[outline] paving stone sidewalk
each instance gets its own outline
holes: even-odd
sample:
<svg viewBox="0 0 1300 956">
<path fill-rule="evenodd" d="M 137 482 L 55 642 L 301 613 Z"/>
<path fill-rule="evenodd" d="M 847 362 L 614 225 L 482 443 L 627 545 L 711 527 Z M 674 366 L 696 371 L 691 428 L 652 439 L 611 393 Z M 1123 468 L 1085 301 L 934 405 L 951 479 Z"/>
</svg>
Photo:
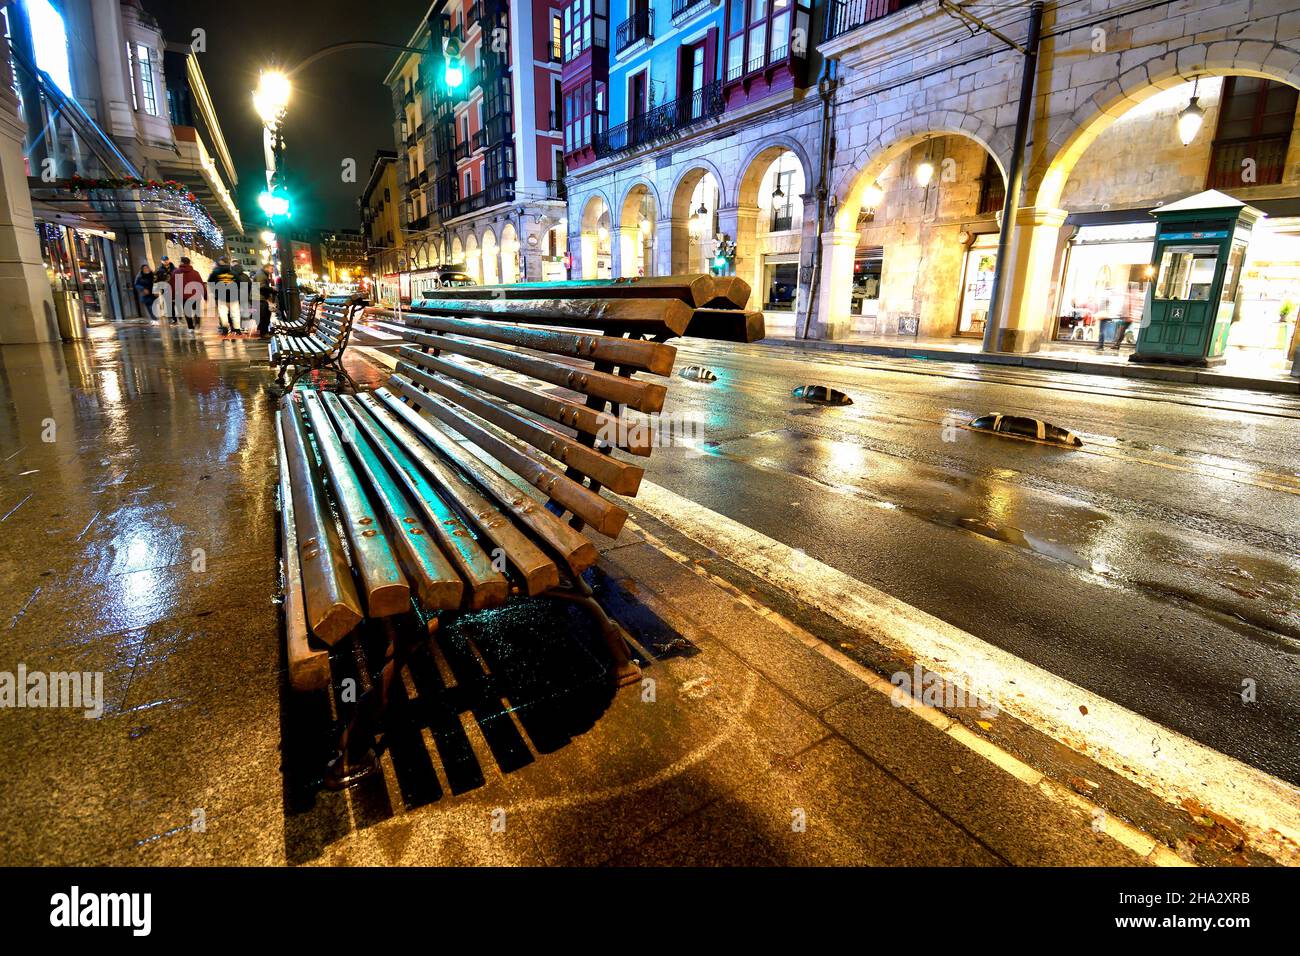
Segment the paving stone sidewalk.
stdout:
<svg viewBox="0 0 1300 956">
<path fill-rule="evenodd" d="M 311 774 L 329 736 L 327 701 L 293 696 L 286 687 L 277 596 L 273 402 L 261 344 L 140 324 L 97 327 L 81 346 L 0 348 L 0 630 L 0 670 L 103 672 L 105 709 L 95 720 L 66 709 L 0 710 L 0 756 L 11 769 L 0 781 L 0 864 L 971 864 L 1142 864 L 1144 857 L 1094 829 L 1088 812 L 1006 772 L 874 689 L 731 591 L 672 557 L 634 526 L 605 552 L 597 583 L 612 609 L 647 649 L 646 685 L 613 691 L 599 640 L 575 609 L 531 605 L 460 621 L 416 656 L 380 778 L 340 794 L 315 789 Z M 351 364 L 362 383 L 375 383 L 382 373 L 358 359 Z"/>
</svg>

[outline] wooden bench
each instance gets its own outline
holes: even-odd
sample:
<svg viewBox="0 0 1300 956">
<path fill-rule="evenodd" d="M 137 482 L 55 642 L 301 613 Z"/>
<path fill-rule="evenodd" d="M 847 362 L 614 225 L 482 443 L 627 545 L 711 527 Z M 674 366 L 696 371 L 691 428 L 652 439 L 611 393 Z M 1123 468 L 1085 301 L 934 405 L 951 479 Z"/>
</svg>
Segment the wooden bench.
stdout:
<svg viewBox="0 0 1300 956">
<path fill-rule="evenodd" d="M 429 635 L 446 615 L 497 607 L 509 601 L 544 597 L 573 602 L 592 614 L 613 660 L 613 678 L 619 687 L 640 680 L 624 630 L 601 609 L 584 574 L 599 558 L 588 528 L 603 539 L 617 538 L 629 514 L 621 499 L 635 496 L 655 443 L 648 429 L 628 428 L 619 418 L 626 408 L 649 415 L 662 411 L 677 351 L 665 341 L 684 332 L 693 320 L 690 283 L 679 281 L 677 296 L 599 295 L 600 286 L 566 287 L 564 299 L 502 296 L 475 294 L 420 300 L 402 314 L 380 313 L 406 340 L 387 386 L 368 394 L 340 395 L 303 389 L 287 393 L 277 415 L 289 672 L 295 690 L 319 690 L 330 682 L 330 652 L 355 660 L 365 703 L 347 724 L 325 782 L 343 786 L 375 769 L 372 742 L 410 648 L 396 635 L 413 630 L 394 623 L 414 614 Z M 369 667 L 360 634 L 379 628 L 387 648 L 381 668 Z"/>
<path fill-rule="evenodd" d="M 286 386 L 291 390 L 301 377 L 317 370 L 329 370 L 335 374 L 336 389 L 341 389 L 345 381 L 356 392 L 356 385 L 343 366 L 343 358 L 355 320 L 364 306 L 364 299 L 358 296 L 329 297 L 315 306 L 310 320 L 312 324 L 311 331 L 304 334 L 274 333 L 269 346 L 269 361 L 277 370 L 277 382 L 285 385 L 285 376 L 291 367 L 295 373 Z"/>
<path fill-rule="evenodd" d="M 315 313 L 321 301 L 321 295 L 305 296 L 301 301 L 299 317 L 296 322 L 278 320 L 272 323 L 271 330 L 272 334 L 285 334 L 299 336 L 308 335 L 314 330 Z"/>
</svg>

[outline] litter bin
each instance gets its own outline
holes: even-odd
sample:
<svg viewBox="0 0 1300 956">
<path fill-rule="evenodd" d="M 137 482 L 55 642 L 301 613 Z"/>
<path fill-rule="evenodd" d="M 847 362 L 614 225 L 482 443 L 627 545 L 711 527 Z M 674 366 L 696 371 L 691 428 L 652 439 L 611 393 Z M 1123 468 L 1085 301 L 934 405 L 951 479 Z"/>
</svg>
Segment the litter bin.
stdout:
<svg viewBox="0 0 1300 956">
<path fill-rule="evenodd" d="M 88 333 L 85 313 L 80 299 L 75 291 L 63 291 L 55 290 L 53 294 L 58 328 L 61 338 L 65 341 L 74 341 L 86 338 Z"/>
</svg>

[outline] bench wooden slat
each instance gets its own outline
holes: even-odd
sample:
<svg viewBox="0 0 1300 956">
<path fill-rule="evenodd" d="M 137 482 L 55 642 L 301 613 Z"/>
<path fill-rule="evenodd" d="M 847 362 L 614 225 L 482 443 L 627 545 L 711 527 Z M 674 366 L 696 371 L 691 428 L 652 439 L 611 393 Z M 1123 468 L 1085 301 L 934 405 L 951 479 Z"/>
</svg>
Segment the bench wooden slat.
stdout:
<svg viewBox="0 0 1300 956">
<path fill-rule="evenodd" d="M 283 549 L 287 659 L 291 686 L 297 691 L 304 692 L 319 690 L 329 685 L 330 673 L 329 651 L 310 646 L 303 591 L 293 499 L 281 418 L 276 416 L 276 432 L 280 466 L 279 473 L 279 493 L 281 508 L 281 532 Z"/>
<path fill-rule="evenodd" d="M 404 320 L 407 327 L 415 326 L 430 331 L 449 333 L 552 354 L 638 369 L 662 376 L 670 376 L 675 362 L 677 348 L 665 344 L 643 340 L 470 320 L 405 312 L 400 317 L 394 312 L 376 311 L 371 314 L 384 316 L 395 321 Z"/>
<path fill-rule="evenodd" d="M 636 381 L 630 378 L 494 346 L 441 335 L 434 335 L 412 330 L 405 334 L 406 338 L 422 346 L 471 358 L 580 393 L 631 407 L 646 413 L 661 412 L 666 396 L 666 386 L 659 382 Z M 398 354 L 419 353 L 412 346 L 404 346 Z"/>
<path fill-rule="evenodd" d="M 492 470 L 479 467 L 485 463 L 452 437 L 438 424 L 422 416 L 411 406 L 387 389 L 379 389 L 356 400 L 373 409 L 384 407 L 428 444 L 468 473 L 506 509 L 534 532 L 566 562 L 574 573 L 581 573 L 596 563 L 599 553 L 589 538 L 543 507 L 541 503 Z"/>
<path fill-rule="evenodd" d="M 525 592 L 532 597 L 560 584 L 556 564 L 509 520 L 496 506 L 460 477 L 452 467 L 439 458 L 386 409 L 358 406 L 358 414 L 370 414 L 438 483 L 439 489 L 445 492 L 474 524 L 481 534 L 501 549 L 509 563 L 515 567 L 524 583 Z"/>
<path fill-rule="evenodd" d="M 352 450 L 358 467 L 381 506 L 388 523 L 389 533 L 408 573 L 415 580 L 417 593 L 422 604 L 430 610 L 454 609 L 460 607 L 464 592 L 464 583 L 440 548 L 405 491 L 388 472 L 379 454 L 340 402 L 339 396 L 325 391 L 321 396 L 343 440 Z"/>
<path fill-rule="evenodd" d="M 396 370 L 430 391 L 471 412 L 553 458 L 562 464 L 596 480 L 617 494 L 635 495 L 644 474 L 644 468 L 623 462 L 537 421 L 518 414 L 502 403 L 483 398 L 455 382 L 432 375 L 411 361 L 399 361 Z"/>
<path fill-rule="evenodd" d="M 420 352 L 406 352 L 409 360 L 432 372 L 446 376 L 541 415 L 557 423 L 592 436 L 604 436 L 620 448 L 639 456 L 649 456 L 653 447 L 648 431 L 621 427 L 618 417 L 572 400 L 515 384 L 465 365 Z"/>
<path fill-rule="evenodd" d="M 682 275 L 649 277 L 633 277 L 599 280 L 571 280 L 460 287 L 428 292 L 424 301 L 446 298 L 506 299 L 512 300 L 545 298 L 556 296 L 568 299 L 595 299 L 616 300 L 634 298 L 678 299 L 694 309 L 711 305 L 727 308 L 744 308 L 750 298 L 750 286 L 736 276 L 715 276 L 706 272 Z"/>
<path fill-rule="evenodd" d="M 634 298 L 618 300 L 545 297 L 541 298 L 515 299 L 496 297 L 480 298 L 462 296 L 455 298 L 429 298 L 412 301 L 411 312 L 454 317 L 471 316 L 526 324 L 602 330 L 647 332 L 654 335 L 680 335 L 689 322 L 693 307 L 675 298 Z M 559 289 L 550 289 L 550 295 L 563 294 Z M 470 290 L 457 288 L 456 293 Z"/>
<path fill-rule="evenodd" d="M 448 407 L 417 387 L 409 378 L 395 374 L 389 381 L 390 388 L 396 388 L 402 395 L 426 410 L 456 432 L 468 438 L 493 457 L 602 534 L 612 538 L 617 536 L 627 518 L 627 512 L 591 489 L 556 471 L 530 453 L 471 420 L 462 412 Z"/>
<path fill-rule="evenodd" d="M 748 343 L 757 341 L 765 336 L 765 319 L 762 311 L 747 311 L 727 309 L 704 308 L 696 310 L 684 334 L 688 337 L 696 337 L 725 342 Z"/>
<path fill-rule="evenodd" d="M 409 455 L 368 415 L 354 417 L 358 427 L 374 445 L 411 494 L 411 499 L 420 510 L 428 526 L 468 587 L 467 605 L 474 610 L 499 604 L 508 596 L 509 585 L 505 576 L 493 568 L 490 557 L 453 509 L 445 502 Z"/>
<path fill-rule="evenodd" d="M 309 628 L 319 638 L 332 646 L 348 633 L 362 620 L 362 611 L 347 561 L 332 516 L 328 510 L 321 481 L 315 467 L 314 452 L 308 443 L 296 403 L 285 401 L 280 411 L 292 488 L 304 587 L 304 600 Z"/>
<path fill-rule="evenodd" d="M 309 390 L 298 393 L 313 431 L 315 440 L 350 547 L 352 558 L 365 592 L 367 616 L 384 617 L 404 612 L 410 609 L 410 588 L 397 559 L 378 522 L 376 511 L 351 464 L 317 394 Z"/>
</svg>

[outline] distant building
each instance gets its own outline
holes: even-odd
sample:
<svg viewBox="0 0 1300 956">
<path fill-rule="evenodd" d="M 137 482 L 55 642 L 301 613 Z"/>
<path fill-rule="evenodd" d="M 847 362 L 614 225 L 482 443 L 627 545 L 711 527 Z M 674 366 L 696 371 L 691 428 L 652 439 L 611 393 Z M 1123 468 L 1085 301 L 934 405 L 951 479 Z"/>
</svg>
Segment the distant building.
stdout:
<svg viewBox="0 0 1300 956">
<path fill-rule="evenodd" d="M 235 234 L 227 236 L 225 249 L 226 255 L 232 259 L 238 259 L 242 265 L 249 269 L 260 268 L 263 262 L 260 238 L 255 235 Z"/>
<path fill-rule="evenodd" d="M 404 247 L 404 238 L 399 213 L 401 197 L 397 176 L 397 155 L 394 151 L 380 150 L 375 155 L 367 182 L 358 201 L 367 253 L 367 270 L 371 280 L 377 286 L 386 275 L 395 283 L 400 267 L 398 261 Z"/>
<path fill-rule="evenodd" d="M 435 0 L 407 46 L 434 48 L 433 56 L 402 54 L 385 80 L 393 91 L 398 179 L 402 193 L 401 222 L 405 237 L 405 269 L 413 271 L 441 264 L 462 266 L 477 280 L 488 283 L 562 278 L 567 224 L 563 187 L 563 162 L 560 132 L 560 1 L 552 0 L 510 3 L 505 0 Z M 455 87 L 447 83 L 448 58 L 442 52 L 458 48 L 462 77 Z"/>
<path fill-rule="evenodd" d="M 319 244 L 322 269 L 322 274 L 335 283 L 353 281 L 358 279 L 367 273 L 367 253 L 364 235 L 360 229 L 342 229 L 330 231 L 321 231 Z"/>
</svg>

